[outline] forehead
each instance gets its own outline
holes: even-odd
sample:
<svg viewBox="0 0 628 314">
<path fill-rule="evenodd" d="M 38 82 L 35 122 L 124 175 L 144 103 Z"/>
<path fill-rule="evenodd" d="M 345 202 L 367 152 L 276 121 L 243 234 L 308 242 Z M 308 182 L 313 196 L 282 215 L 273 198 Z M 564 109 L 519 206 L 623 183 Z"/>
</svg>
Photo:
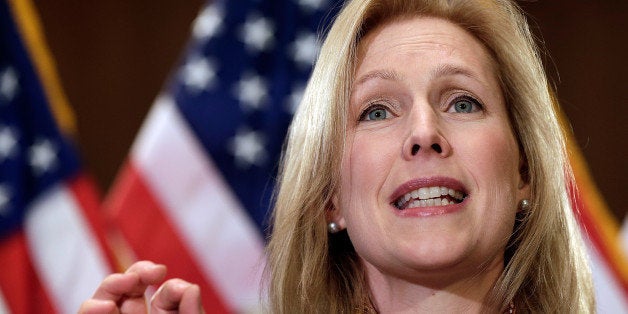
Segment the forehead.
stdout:
<svg viewBox="0 0 628 314">
<path fill-rule="evenodd" d="M 420 16 L 402 17 L 385 22 L 376 27 L 367 33 L 358 44 L 356 70 L 355 74 L 368 71 L 373 67 L 385 67 L 394 60 L 415 56 L 419 62 L 438 66 L 439 62 L 456 62 L 472 67 L 486 75 L 495 76 L 497 67 L 488 49 L 474 36 L 459 26 L 449 21 L 440 18 Z M 437 58 L 427 62 L 423 59 L 427 54 Z"/>
</svg>

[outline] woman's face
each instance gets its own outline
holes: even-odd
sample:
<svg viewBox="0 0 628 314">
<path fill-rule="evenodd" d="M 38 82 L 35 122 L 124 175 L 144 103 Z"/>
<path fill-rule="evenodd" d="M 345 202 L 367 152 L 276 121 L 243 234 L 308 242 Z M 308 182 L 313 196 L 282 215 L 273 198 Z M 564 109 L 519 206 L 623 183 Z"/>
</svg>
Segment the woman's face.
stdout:
<svg viewBox="0 0 628 314">
<path fill-rule="evenodd" d="M 454 24 L 438 18 L 415 17 L 388 23 L 370 32 L 360 43 L 355 78 L 351 92 L 347 128 L 347 140 L 342 162 L 340 190 L 334 201 L 333 219 L 346 228 L 356 250 L 365 264 L 369 277 L 375 273 L 404 278 L 443 279 L 442 275 L 473 276 L 480 269 L 501 272 L 505 247 L 513 228 L 518 201 L 527 196 L 528 188 L 520 176 L 520 154 L 510 123 L 496 75 L 496 67 L 485 47 L 472 36 Z"/>
</svg>

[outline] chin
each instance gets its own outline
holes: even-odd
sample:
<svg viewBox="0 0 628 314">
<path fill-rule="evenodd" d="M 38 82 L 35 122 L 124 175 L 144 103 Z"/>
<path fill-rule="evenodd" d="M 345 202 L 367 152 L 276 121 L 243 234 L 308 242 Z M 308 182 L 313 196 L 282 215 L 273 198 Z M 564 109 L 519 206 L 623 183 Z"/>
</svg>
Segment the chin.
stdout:
<svg viewBox="0 0 628 314">
<path fill-rule="evenodd" d="M 468 259 L 472 252 L 472 244 L 465 241 L 461 241 L 455 237 L 433 234 L 429 235 L 417 235 L 412 238 L 407 238 L 392 245 L 382 254 L 359 254 L 366 257 L 370 255 L 374 257 L 373 262 L 385 268 L 389 265 L 400 268 L 395 272 L 421 271 L 432 272 L 441 269 L 450 269 L 462 264 Z"/>
</svg>

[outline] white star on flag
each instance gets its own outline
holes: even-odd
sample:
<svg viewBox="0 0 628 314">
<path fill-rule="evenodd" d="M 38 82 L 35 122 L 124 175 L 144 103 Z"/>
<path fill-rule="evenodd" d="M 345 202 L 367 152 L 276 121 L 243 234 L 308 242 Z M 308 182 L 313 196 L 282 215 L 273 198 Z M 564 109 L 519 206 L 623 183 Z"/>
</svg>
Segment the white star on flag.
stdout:
<svg viewBox="0 0 628 314">
<path fill-rule="evenodd" d="M 239 167 L 243 168 L 247 168 L 253 165 L 262 165 L 266 161 L 267 155 L 266 151 L 264 147 L 265 140 L 259 132 L 244 129 L 237 132 L 236 136 L 232 140 L 230 144 L 230 148 Z"/>
<path fill-rule="evenodd" d="M 214 4 L 206 7 L 201 13 L 194 21 L 193 28 L 193 35 L 195 39 L 200 40 L 207 40 L 213 37 L 217 34 L 222 31 L 222 24 L 224 15 L 223 10 L 219 9 L 218 5 Z"/>
<path fill-rule="evenodd" d="M 187 61 L 182 70 L 183 81 L 186 87 L 193 92 L 200 92 L 213 87 L 216 82 L 216 69 L 214 63 L 206 58 L 200 57 L 193 57 Z"/>
<path fill-rule="evenodd" d="M 293 43 L 290 48 L 291 55 L 293 59 L 297 64 L 303 68 L 308 68 L 313 65 L 316 58 L 319 52 L 320 48 L 319 43 L 315 34 L 310 32 L 311 33 L 302 33 L 298 34 L 297 39 Z"/>
<path fill-rule="evenodd" d="M 13 68 L 9 67 L 3 71 L 0 75 L 0 94 L 6 101 L 11 101 L 15 95 L 18 89 L 18 81 L 16 72 Z"/>
<path fill-rule="evenodd" d="M 257 75 L 245 74 L 237 84 L 234 89 L 234 95 L 240 102 L 244 110 L 256 110 L 262 108 L 266 103 L 268 95 L 268 84 L 263 78 Z"/>
<path fill-rule="evenodd" d="M 273 30 L 273 24 L 267 19 L 256 15 L 252 15 L 247 19 L 240 32 L 240 38 L 249 50 L 258 51 L 264 51 L 272 47 L 274 43 Z"/>
<path fill-rule="evenodd" d="M 39 139 L 30 147 L 29 154 L 29 160 L 30 164 L 34 171 L 35 175 L 41 175 L 53 169 L 56 165 L 57 161 L 56 150 L 53 144 L 49 140 L 45 139 Z"/>
<path fill-rule="evenodd" d="M 0 215 L 3 216 L 7 214 L 9 210 L 9 208 L 11 197 L 10 187 L 8 185 L 4 184 L 0 184 Z"/>
<path fill-rule="evenodd" d="M 0 126 L 0 164 L 6 159 L 11 157 L 15 154 L 17 146 L 17 136 L 15 131 L 11 127 L 5 126 Z"/>
<path fill-rule="evenodd" d="M 293 115 L 295 114 L 304 94 L 305 89 L 305 85 L 304 84 L 300 84 L 292 88 L 291 95 L 288 96 L 287 101 L 286 107 L 287 111 Z"/>
<path fill-rule="evenodd" d="M 299 5 L 306 11 L 312 12 L 315 11 L 320 10 L 327 2 L 327 0 L 298 0 Z"/>
</svg>

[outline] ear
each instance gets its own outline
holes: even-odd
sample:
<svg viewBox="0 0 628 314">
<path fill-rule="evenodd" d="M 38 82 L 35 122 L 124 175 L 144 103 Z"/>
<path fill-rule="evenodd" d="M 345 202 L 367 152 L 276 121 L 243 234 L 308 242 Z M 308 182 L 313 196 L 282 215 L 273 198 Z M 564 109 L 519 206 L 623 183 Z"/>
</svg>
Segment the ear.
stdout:
<svg viewBox="0 0 628 314">
<path fill-rule="evenodd" d="M 342 231 L 346 228 L 346 222 L 339 205 L 340 202 L 337 194 L 334 194 L 330 203 L 328 203 L 325 214 L 327 223 L 335 222 Z"/>
</svg>

